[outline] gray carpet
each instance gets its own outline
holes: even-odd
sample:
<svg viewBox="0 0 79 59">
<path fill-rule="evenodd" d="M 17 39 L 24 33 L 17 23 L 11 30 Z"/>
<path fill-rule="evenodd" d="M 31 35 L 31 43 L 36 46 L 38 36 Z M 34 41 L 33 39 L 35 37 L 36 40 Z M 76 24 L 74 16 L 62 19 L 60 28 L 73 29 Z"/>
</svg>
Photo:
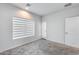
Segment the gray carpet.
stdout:
<svg viewBox="0 0 79 59">
<path fill-rule="evenodd" d="M 16 48 L 5 51 L 1 53 L 0 54 L 1 55 L 78 55 L 79 53 L 79 49 L 74 48 L 64 45 L 50 41 L 42 39 L 38 40 L 37 40 L 33 42 L 20 46 Z"/>
</svg>

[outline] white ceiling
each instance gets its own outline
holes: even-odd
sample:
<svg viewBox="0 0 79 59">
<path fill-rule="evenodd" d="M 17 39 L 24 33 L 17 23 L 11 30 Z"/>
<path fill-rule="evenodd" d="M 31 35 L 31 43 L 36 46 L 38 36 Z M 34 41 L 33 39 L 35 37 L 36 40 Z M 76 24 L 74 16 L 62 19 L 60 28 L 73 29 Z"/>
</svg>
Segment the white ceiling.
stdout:
<svg viewBox="0 0 79 59">
<path fill-rule="evenodd" d="M 52 12 L 52 13 L 57 11 L 60 10 L 67 8 L 68 8 L 68 7 L 64 7 L 64 5 L 67 3 L 31 3 L 31 5 L 29 9 L 27 10 L 29 11 L 36 14 L 41 15 L 41 16 L 46 15 Z M 26 3 L 11 3 L 14 5 L 18 7 L 26 10 Z M 73 5 L 69 7 L 71 7 L 74 6 L 78 6 L 79 4 L 78 3 L 74 3 L 75 4 L 71 4 Z"/>
</svg>

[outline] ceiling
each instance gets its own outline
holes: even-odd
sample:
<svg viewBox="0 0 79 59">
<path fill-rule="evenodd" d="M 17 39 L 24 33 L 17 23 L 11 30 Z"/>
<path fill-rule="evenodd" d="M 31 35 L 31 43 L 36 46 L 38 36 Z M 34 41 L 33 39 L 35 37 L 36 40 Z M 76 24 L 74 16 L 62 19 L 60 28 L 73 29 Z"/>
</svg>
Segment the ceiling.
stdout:
<svg viewBox="0 0 79 59">
<path fill-rule="evenodd" d="M 67 8 L 68 8 L 68 7 L 64 7 L 65 4 L 68 4 L 66 3 L 31 3 L 31 5 L 29 9 L 28 10 L 29 11 L 31 12 L 39 15 L 42 16 L 46 15 L 52 12 L 52 13 L 57 11 L 60 10 Z M 26 3 L 11 3 L 14 5 L 18 7 L 26 10 Z M 68 6 L 70 7 L 77 6 L 79 5 L 78 3 L 74 3 L 74 4 L 71 5 L 73 6 Z"/>
</svg>

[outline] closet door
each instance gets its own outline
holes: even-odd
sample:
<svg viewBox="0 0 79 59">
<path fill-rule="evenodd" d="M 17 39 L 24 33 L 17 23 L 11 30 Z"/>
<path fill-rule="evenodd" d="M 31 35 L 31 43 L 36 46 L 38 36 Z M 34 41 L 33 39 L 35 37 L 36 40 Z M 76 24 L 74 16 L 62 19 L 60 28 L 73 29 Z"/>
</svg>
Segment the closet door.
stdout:
<svg viewBox="0 0 79 59">
<path fill-rule="evenodd" d="M 79 17 L 71 17 L 73 18 L 69 18 L 65 19 L 65 44 L 70 46 L 79 48 Z"/>
</svg>

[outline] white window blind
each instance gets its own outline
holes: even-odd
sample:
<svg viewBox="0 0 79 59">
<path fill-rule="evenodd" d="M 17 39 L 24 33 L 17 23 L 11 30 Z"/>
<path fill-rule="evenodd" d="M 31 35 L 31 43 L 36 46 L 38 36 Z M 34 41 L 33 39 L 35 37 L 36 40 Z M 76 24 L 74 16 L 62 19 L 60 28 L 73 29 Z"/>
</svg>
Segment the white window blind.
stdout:
<svg viewBox="0 0 79 59">
<path fill-rule="evenodd" d="M 25 37 L 34 36 L 34 24 L 33 20 L 29 20 L 17 17 L 13 17 L 13 39 L 16 39 Z"/>
</svg>

